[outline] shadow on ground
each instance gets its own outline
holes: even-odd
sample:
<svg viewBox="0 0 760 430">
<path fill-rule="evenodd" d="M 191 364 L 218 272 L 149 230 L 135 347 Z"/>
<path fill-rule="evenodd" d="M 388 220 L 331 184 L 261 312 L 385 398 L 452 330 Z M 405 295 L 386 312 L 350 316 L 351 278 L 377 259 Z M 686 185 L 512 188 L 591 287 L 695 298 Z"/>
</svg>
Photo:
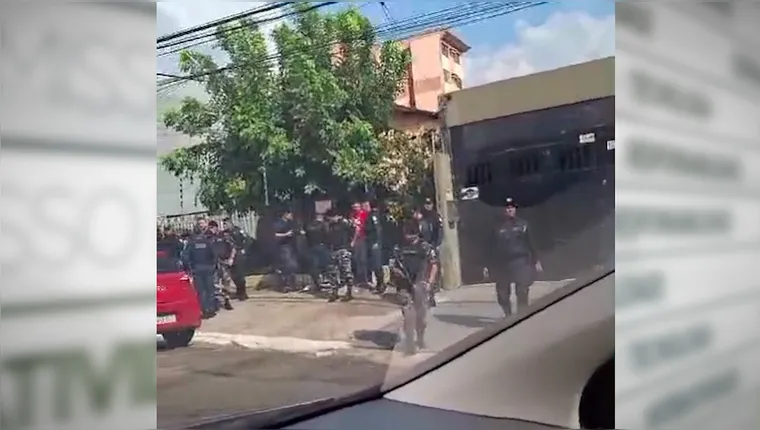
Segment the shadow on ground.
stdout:
<svg viewBox="0 0 760 430">
<path fill-rule="evenodd" d="M 365 342 L 382 349 L 393 350 L 400 339 L 398 334 L 395 332 L 384 330 L 358 330 L 353 332 L 353 338 L 358 341 Z"/>
<path fill-rule="evenodd" d="M 500 318 L 493 318 L 469 315 L 438 314 L 434 314 L 433 318 L 445 323 L 467 327 L 472 328 L 484 328 L 500 321 Z"/>
</svg>

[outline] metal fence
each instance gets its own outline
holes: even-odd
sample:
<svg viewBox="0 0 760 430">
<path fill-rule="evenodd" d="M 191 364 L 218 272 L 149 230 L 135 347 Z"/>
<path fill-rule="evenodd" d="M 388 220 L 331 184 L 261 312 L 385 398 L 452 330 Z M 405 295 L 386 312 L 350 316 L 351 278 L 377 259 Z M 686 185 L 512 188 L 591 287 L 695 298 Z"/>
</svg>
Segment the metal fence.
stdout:
<svg viewBox="0 0 760 430">
<path fill-rule="evenodd" d="M 223 219 L 229 217 L 235 225 L 239 227 L 251 237 L 256 238 L 256 231 L 259 218 L 255 213 L 225 215 L 227 214 L 211 215 L 205 212 L 192 213 L 177 215 L 161 216 L 157 217 L 157 227 L 162 228 L 168 225 L 177 230 L 192 230 L 196 222 L 197 218 L 202 216 L 209 220 L 214 220 L 221 224 Z"/>
</svg>

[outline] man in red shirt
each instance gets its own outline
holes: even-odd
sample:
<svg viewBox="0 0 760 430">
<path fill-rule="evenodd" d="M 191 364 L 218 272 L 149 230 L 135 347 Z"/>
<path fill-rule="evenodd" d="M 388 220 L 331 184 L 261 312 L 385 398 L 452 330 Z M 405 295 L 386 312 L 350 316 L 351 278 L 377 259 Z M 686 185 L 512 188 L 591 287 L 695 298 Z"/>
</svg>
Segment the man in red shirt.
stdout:
<svg viewBox="0 0 760 430">
<path fill-rule="evenodd" d="M 355 228 L 355 233 L 351 245 L 354 265 L 355 279 L 356 285 L 362 285 L 366 286 L 368 282 L 367 269 L 368 255 L 367 257 L 366 234 L 366 224 L 369 212 L 363 210 L 360 202 L 356 201 L 351 205 L 351 214 L 350 219 Z"/>
</svg>

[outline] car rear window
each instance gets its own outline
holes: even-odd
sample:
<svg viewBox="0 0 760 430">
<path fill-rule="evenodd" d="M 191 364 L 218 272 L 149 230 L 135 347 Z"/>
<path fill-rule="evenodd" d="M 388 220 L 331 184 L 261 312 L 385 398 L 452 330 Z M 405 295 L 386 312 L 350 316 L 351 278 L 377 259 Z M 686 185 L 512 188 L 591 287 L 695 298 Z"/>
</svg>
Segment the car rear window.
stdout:
<svg viewBox="0 0 760 430">
<path fill-rule="evenodd" d="M 167 273 L 178 272 L 184 270 L 179 260 L 174 258 L 159 254 L 157 257 L 157 273 Z"/>
</svg>

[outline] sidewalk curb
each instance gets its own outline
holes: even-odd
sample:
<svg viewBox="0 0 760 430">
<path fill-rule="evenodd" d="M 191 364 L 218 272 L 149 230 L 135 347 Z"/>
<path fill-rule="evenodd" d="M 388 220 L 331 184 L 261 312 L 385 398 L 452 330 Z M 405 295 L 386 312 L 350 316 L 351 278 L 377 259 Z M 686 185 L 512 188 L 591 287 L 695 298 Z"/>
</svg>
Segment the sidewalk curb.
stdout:
<svg viewBox="0 0 760 430">
<path fill-rule="evenodd" d="M 292 353 L 303 353 L 319 355 L 326 355 L 341 350 L 348 350 L 356 347 L 353 343 L 345 341 L 332 341 L 316 340 L 287 337 L 272 337 L 253 335 L 247 335 L 207 332 L 198 332 L 193 339 L 193 343 L 206 344 L 221 346 L 237 346 L 253 350 L 265 350 Z"/>
</svg>

